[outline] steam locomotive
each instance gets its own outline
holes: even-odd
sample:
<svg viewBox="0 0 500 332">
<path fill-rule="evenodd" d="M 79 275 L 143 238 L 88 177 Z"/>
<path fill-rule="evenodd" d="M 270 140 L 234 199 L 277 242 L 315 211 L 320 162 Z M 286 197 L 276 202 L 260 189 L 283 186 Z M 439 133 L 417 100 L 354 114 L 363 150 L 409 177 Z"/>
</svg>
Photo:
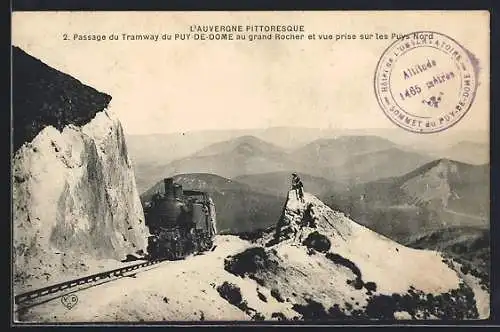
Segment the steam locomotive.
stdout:
<svg viewBox="0 0 500 332">
<path fill-rule="evenodd" d="M 180 184 L 174 183 L 173 178 L 165 178 L 164 183 L 164 193 L 155 193 L 149 202 L 144 205 L 145 221 L 152 235 L 148 241 L 148 252 L 151 259 L 165 259 L 174 260 L 181 259 L 190 254 L 202 252 L 210 249 L 213 245 L 213 239 L 216 233 L 216 217 L 215 206 L 210 196 L 205 192 L 193 190 L 184 190 Z"/>
</svg>

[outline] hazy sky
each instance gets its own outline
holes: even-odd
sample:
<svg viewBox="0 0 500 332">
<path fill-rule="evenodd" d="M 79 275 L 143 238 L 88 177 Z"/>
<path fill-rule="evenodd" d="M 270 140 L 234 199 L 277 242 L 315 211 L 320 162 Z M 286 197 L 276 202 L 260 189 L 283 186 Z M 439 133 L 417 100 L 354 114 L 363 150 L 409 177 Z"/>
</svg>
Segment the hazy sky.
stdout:
<svg viewBox="0 0 500 332">
<path fill-rule="evenodd" d="M 387 40 L 301 41 L 103 41 L 72 41 L 73 34 L 117 34 L 168 33 L 189 33 L 189 25 L 222 24 L 304 24 L 306 33 L 403 33 L 422 30 L 438 31 L 450 35 L 475 54 L 481 63 L 480 85 L 476 99 L 468 114 L 453 129 L 489 129 L 489 18 L 487 12 L 433 12 L 414 14 L 399 12 L 369 13 L 365 12 L 307 13 L 293 12 L 283 13 L 180 13 L 130 12 L 13 13 L 13 44 L 50 65 L 113 97 L 111 107 L 119 116 L 128 134 L 177 132 L 206 129 L 254 128 L 272 126 L 288 126 L 358 128 L 395 128 L 378 106 L 373 90 L 373 74 L 380 55 L 391 42 Z M 63 33 L 68 33 L 70 40 L 63 40 Z"/>
</svg>

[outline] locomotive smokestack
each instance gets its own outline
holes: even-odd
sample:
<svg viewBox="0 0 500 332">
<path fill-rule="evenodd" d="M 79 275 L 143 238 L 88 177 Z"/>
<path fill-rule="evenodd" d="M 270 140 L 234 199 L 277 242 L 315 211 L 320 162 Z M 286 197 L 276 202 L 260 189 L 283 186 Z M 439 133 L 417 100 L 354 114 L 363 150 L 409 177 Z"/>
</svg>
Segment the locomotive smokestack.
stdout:
<svg viewBox="0 0 500 332">
<path fill-rule="evenodd" d="M 173 178 L 165 178 L 164 180 L 165 190 L 165 194 L 166 198 L 174 198 L 175 196 L 174 189 L 174 185 Z"/>
<path fill-rule="evenodd" d="M 183 197 L 183 189 L 182 185 L 178 184 L 175 184 L 174 187 L 174 195 L 176 199 L 182 199 Z"/>
</svg>

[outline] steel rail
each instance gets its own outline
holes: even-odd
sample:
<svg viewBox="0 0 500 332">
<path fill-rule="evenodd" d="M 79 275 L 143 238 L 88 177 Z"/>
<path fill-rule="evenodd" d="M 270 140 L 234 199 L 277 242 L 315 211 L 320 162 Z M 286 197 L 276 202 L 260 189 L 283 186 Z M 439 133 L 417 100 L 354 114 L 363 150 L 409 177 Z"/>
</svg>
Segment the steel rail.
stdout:
<svg viewBox="0 0 500 332">
<path fill-rule="evenodd" d="M 161 260 L 156 260 L 150 261 L 115 269 L 113 270 L 102 272 L 87 276 L 63 282 L 49 286 L 37 289 L 14 296 L 15 304 L 19 304 L 61 291 L 86 284 L 109 278 L 118 277 L 123 277 L 126 272 L 137 270 L 141 268 L 157 264 L 166 260 L 165 258 Z"/>
</svg>

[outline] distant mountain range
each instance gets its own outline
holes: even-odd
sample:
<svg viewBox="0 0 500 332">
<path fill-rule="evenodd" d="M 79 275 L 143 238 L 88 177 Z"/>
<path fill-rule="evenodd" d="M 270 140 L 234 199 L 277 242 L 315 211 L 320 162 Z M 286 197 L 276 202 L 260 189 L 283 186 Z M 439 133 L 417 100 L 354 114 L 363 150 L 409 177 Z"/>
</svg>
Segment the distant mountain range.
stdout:
<svg viewBox="0 0 500 332">
<path fill-rule="evenodd" d="M 306 154 L 303 148 L 315 141 L 321 142 L 345 136 L 370 137 L 376 137 L 392 142 L 393 147 L 405 152 L 417 154 L 416 158 L 422 155 L 427 156 L 432 159 L 447 158 L 471 164 L 478 164 L 487 163 L 489 154 L 488 133 L 483 131 L 473 130 L 450 132 L 446 133 L 447 137 L 437 140 L 433 137 L 410 135 L 406 132 L 399 129 L 350 129 L 330 128 L 273 127 L 262 129 L 212 130 L 163 134 L 131 135 L 126 135 L 127 146 L 137 174 L 137 185 L 141 192 L 155 183 L 158 174 L 162 174 L 169 170 L 167 165 L 175 160 L 187 158 L 213 144 L 234 140 L 242 136 L 252 136 L 276 146 L 287 152 Z M 323 177 L 328 170 L 330 178 L 337 176 L 346 178 L 342 170 L 336 175 L 332 170 L 324 169 L 312 173 L 308 168 L 305 173 Z M 458 142 L 464 138 L 468 140 L 459 143 L 456 148 L 448 147 L 449 142 Z M 336 159 L 335 154 L 328 157 L 321 157 L 327 159 L 335 159 L 335 163 L 339 163 L 341 158 Z M 365 177 L 361 175 L 358 180 L 374 180 L 373 176 Z M 380 177 L 393 176 L 397 174 L 384 174 Z M 381 165 L 384 170 L 391 169 Z M 481 146 L 477 150 L 474 145 Z M 405 168 L 402 172 L 410 170 Z M 185 170 L 178 173 L 191 171 Z M 387 148 L 392 144 L 388 143 Z"/>
<path fill-rule="evenodd" d="M 166 133 L 127 135 L 127 141 L 134 154 L 139 153 L 143 156 L 150 155 L 150 159 L 155 159 L 153 151 L 160 151 L 160 147 L 169 147 L 172 151 L 172 160 L 185 157 L 206 146 L 214 143 L 232 139 L 242 136 L 254 136 L 289 150 L 292 150 L 319 139 L 346 136 L 376 136 L 384 138 L 402 145 L 416 145 L 444 148 L 446 146 L 439 146 L 440 142 L 454 141 L 458 142 L 464 138 L 473 142 L 481 142 L 487 144 L 489 136 L 488 132 L 476 130 L 462 130 L 445 133 L 450 139 L 438 140 L 431 136 L 422 136 L 416 137 L 399 128 L 364 128 L 360 129 L 328 128 L 282 127 L 272 127 L 268 128 L 223 130 L 207 130 L 173 133 Z"/>
<path fill-rule="evenodd" d="M 403 175 L 432 160 L 432 157 L 376 136 L 343 136 L 334 138 L 317 140 L 290 151 L 271 143 L 262 140 L 254 136 L 242 136 L 229 140 L 215 143 L 198 150 L 187 157 L 163 163 L 161 156 L 156 162 L 135 162 L 137 187 L 142 191 L 154 184 L 160 178 L 185 173 L 206 173 L 215 174 L 227 178 L 268 173 L 286 172 L 290 173 L 294 171 L 340 183 L 348 184 L 371 181 L 384 177 Z M 168 150 L 162 152 L 162 154 L 169 154 Z"/>
<path fill-rule="evenodd" d="M 357 221 L 385 235 L 396 239 L 415 233 L 452 226 L 470 226 L 487 228 L 489 224 L 489 165 L 476 166 L 445 159 L 440 159 L 429 163 L 403 176 L 393 177 L 355 185 L 343 192 L 337 192 L 332 194 L 327 201 L 331 206 L 335 206 L 349 214 Z"/>
<path fill-rule="evenodd" d="M 252 136 L 244 136 L 235 139 L 213 144 L 191 155 L 191 156 L 174 161 L 165 166 L 166 175 L 172 175 L 182 173 L 199 173 L 197 172 L 216 174 L 228 178 L 232 178 L 241 175 L 254 174 L 285 170 L 294 170 L 297 165 L 288 155 L 283 149 Z"/>
<path fill-rule="evenodd" d="M 373 181 L 381 178 L 402 175 L 433 160 L 431 156 L 409 150 L 404 150 L 402 147 L 394 146 L 389 148 L 357 153 L 345 156 L 345 162 L 332 168 L 327 165 L 323 165 L 322 169 L 317 173 L 325 177 L 348 183 L 359 183 Z"/>
<path fill-rule="evenodd" d="M 376 152 L 395 147 L 396 144 L 386 139 L 375 136 L 343 136 L 332 138 L 324 138 L 316 140 L 308 144 L 293 151 L 290 155 L 295 159 L 313 161 L 322 166 L 329 166 L 331 167 L 341 165 L 350 160 L 353 156 L 366 153 Z"/>
</svg>

